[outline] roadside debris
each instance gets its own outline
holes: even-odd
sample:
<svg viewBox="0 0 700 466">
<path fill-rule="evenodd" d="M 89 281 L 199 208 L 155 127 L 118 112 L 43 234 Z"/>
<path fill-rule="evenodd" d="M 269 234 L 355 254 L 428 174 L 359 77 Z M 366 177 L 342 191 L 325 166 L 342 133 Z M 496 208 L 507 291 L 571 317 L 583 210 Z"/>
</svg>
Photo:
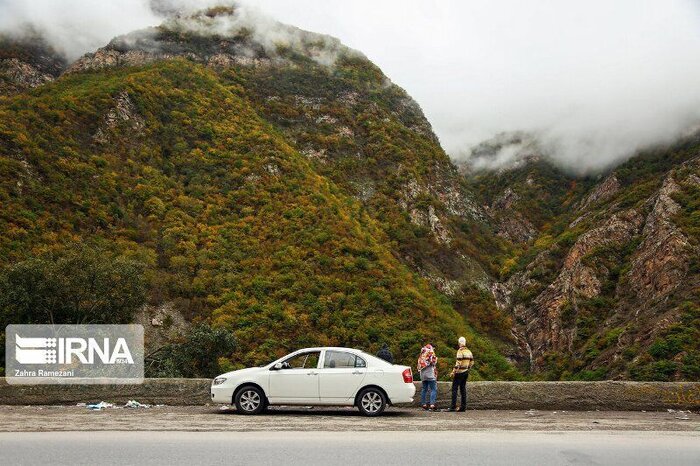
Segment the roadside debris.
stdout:
<svg viewBox="0 0 700 466">
<path fill-rule="evenodd" d="M 151 408 L 151 404 L 143 404 L 135 400 L 129 400 L 124 406 L 124 408 Z"/>
<path fill-rule="evenodd" d="M 693 413 L 689 410 L 683 410 L 667 409 L 667 412 L 671 414 L 677 414 L 674 419 L 681 420 L 690 420 L 689 414 Z"/>
<path fill-rule="evenodd" d="M 85 406 L 90 410 L 94 410 L 99 411 L 105 408 L 112 408 L 115 406 L 111 403 L 107 403 L 103 401 L 100 402 L 95 404 L 89 404 Z"/>
<path fill-rule="evenodd" d="M 122 410 L 122 406 L 116 406 L 112 403 L 108 403 L 104 401 L 100 401 L 102 402 L 91 404 L 82 403 L 78 403 L 74 406 L 79 407 L 86 407 L 91 410 L 99 411 L 106 408 L 121 409 Z M 163 404 L 159 404 L 153 405 L 149 404 L 141 403 L 135 400 L 128 400 L 123 408 L 142 409 L 149 408 L 160 408 L 166 406 Z"/>
</svg>

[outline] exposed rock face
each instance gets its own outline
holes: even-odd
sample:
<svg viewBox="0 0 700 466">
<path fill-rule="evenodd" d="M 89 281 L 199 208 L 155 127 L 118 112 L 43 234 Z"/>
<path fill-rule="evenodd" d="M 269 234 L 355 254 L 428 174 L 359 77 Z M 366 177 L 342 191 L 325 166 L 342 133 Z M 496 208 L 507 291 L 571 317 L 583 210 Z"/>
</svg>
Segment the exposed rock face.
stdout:
<svg viewBox="0 0 700 466">
<path fill-rule="evenodd" d="M 187 331 L 190 326 L 172 302 L 167 302 L 157 306 L 144 305 L 137 313 L 134 319 L 134 323 L 143 325 L 146 348 L 153 351 L 161 347 L 171 341 L 175 340 Z"/>
<path fill-rule="evenodd" d="M 567 255 L 557 278 L 538 296 L 532 301 L 532 306 L 522 308 L 517 314 L 518 319 L 527 322 L 526 333 L 530 346 L 539 354 L 549 351 L 570 351 L 575 333 L 565 331 L 562 322 L 562 310 L 565 305 L 583 299 L 588 299 L 598 296 L 601 291 L 601 275 L 607 274 L 607 270 L 598 270 L 582 264 L 581 260 L 595 249 L 604 246 L 620 247 L 629 241 L 638 231 L 644 218 L 635 211 L 631 210 L 613 216 L 602 225 L 587 232 L 578 239 Z"/>
<path fill-rule="evenodd" d="M 0 35 L 0 94 L 13 94 L 51 82 L 59 76 L 66 66 L 66 61 L 62 56 L 47 44 L 40 37 L 30 34 L 24 37 L 14 38 Z"/>
<path fill-rule="evenodd" d="M 16 86 L 20 89 L 33 88 L 52 81 L 55 79 L 52 75 L 43 73 L 35 67 L 16 58 L 0 60 L 0 73 L 2 73 Z"/>
<path fill-rule="evenodd" d="M 401 190 L 401 197 L 398 202 L 408 213 L 412 223 L 430 228 L 436 240 L 442 244 L 449 245 L 451 241 L 451 233 L 445 225 L 448 221 L 447 216 L 454 216 L 464 218 L 472 218 L 484 220 L 485 214 L 473 201 L 466 190 L 461 187 L 454 173 L 449 165 L 446 165 L 443 170 L 437 169 L 443 172 L 443 176 L 438 178 L 435 183 L 431 183 L 426 186 L 413 179 Z M 421 206 L 421 200 L 433 197 L 439 200 L 446 210 L 439 216 L 435 205 Z"/>
<path fill-rule="evenodd" d="M 515 243 L 525 243 L 533 239 L 537 235 L 537 231 L 533 224 L 528 220 L 518 211 L 513 209 L 513 205 L 521 198 L 511 188 L 507 188 L 500 197 L 495 200 L 490 208 L 490 212 L 495 215 L 495 221 L 498 235 Z"/>
<path fill-rule="evenodd" d="M 579 264 L 582 258 L 596 248 L 608 244 L 617 245 L 621 245 L 630 240 L 632 236 L 636 234 L 644 218 L 636 210 L 632 209 L 620 213 L 614 214 L 600 226 L 592 229 L 580 236 L 567 255 L 564 261 L 564 268 L 571 268 Z"/>
<path fill-rule="evenodd" d="M 609 176 L 600 184 L 582 201 L 580 209 L 584 210 L 594 204 L 610 199 L 617 193 L 620 188 L 620 184 L 616 176 L 613 174 Z"/>
<path fill-rule="evenodd" d="M 140 133 L 143 129 L 145 125 L 143 118 L 138 112 L 134 104 L 126 92 L 121 92 L 115 99 L 115 105 L 105 116 L 102 123 L 98 129 L 94 136 L 94 140 L 99 143 L 107 143 L 110 137 L 110 131 L 119 125 L 124 125 L 131 131 L 130 136 L 132 137 Z"/>
<path fill-rule="evenodd" d="M 75 62 L 67 69 L 68 73 L 100 70 L 105 68 L 121 66 L 142 66 L 156 61 L 172 59 L 178 57 L 187 59 L 216 68 L 228 68 L 234 66 L 268 66 L 282 62 L 263 57 L 251 57 L 228 52 L 228 42 L 219 42 L 220 49 L 201 54 L 183 50 L 164 51 L 158 50 L 125 50 L 120 48 L 118 40 L 110 45 L 91 54 L 86 55 Z"/>
<path fill-rule="evenodd" d="M 687 274 L 690 261 L 693 251 L 688 239 L 672 221 L 672 217 L 679 212 L 680 206 L 670 197 L 680 189 L 673 176 L 669 175 L 654 200 L 654 206 L 647 218 L 643 233 L 644 239 L 632 259 L 632 267 L 629 273 L 629 282 L 632 290 L 642 302 L 653 302 L 666 296 L 681 284 L 682 279 Z"/>
<path fill-rule="evenodd" d="M 568 227 L 582 232 L 568 248 L 556 242 L 539 253 L 531 263 L 504 282 L 495 284 L 491 289 L 497 305 L 515 317 L 514 333 L 521 349 L 521 360 L 529 363 L 532 371 L 541 371 L 548 367 L 548 355 L 578 355 L 587 348 L 590 367 L 597 368 L 616 361 L 622 364 L 621 353 L 632 345 L 648 345 L 660 331 L 676 323 L 679 315 L 673 310 L 673 296 L 688 296 L 697 286 L 697 276 L 690 275 L 691 264 L 700 257 L 697 237 L 694 241 L 676 224 L 676 217 L 681 214 L 682 208 L 674 197 L 682 191 L 681 186 L 699 186 L 700 159 L 696 157 L 668 171 L 656 191 L 630 208 L 620 208 L 616 202 L 622 202 L 627 194 L 614 173 L 592 188 L 579 204 L 577 220 Z M 507 211 L 517 200 L 517 194 L 508 189 L 491 207 Z M 610 371 L 612 376 L 623 376 L 624 364 Z M 598 327 L 580 328 L 586 320 L 598 322 Z M 599 343 L 607 331 L 618 338 Z M 590 340 L 597 345 L 596 352 L 590 352 Z M 590 332 L 598 337 L 592 341 Z"/>
</svg>

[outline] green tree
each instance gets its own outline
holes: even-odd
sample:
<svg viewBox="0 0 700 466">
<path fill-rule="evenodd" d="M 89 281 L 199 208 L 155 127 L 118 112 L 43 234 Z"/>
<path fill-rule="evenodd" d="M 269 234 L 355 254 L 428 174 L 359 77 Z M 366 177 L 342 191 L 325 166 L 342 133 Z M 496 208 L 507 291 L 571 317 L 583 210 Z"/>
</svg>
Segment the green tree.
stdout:
<svg viewBox="0 0 700 466">
<path fill-rule="evenodd" d="M 224 370 L 220 366 L 219 359 L 229 357 L 236 347 L 235 337 L 228 331 L 222 328 L 213 328 L 206 324 L 199 324 L 191 329 L 180 340 L 166 345 L 157 349 L 150 354 L 146 356 L 146 377 L 214 377 Z"/>
<path fill-rule="evenodd" d="M 44 254 L 9 266 L 0 272 L 0 316 L 3 327 L 9 324 L 59 323 L 64 324 L 118 324 L 131 322 L 135 311 L 146 302 L 146 284 L 143 264 L 95 246 L 81 244 L 70 246 L 58 252 Z"/>
</svg>

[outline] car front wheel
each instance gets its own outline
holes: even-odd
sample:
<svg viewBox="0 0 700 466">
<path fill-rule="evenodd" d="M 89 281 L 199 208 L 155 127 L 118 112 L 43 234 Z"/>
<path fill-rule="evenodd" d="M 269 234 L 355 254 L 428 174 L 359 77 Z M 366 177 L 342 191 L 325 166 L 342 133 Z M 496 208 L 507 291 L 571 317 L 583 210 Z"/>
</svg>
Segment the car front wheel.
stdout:
<svg viewBox="0 0 700 466">
<path fill-rule="evenodd" d="M 260 414 L 265 408 L 265 396 L 260 388 L 252 386 L 247 386 L 239 390 L 236 394 L 234 401 L 238 412 L 244 414 Z"/>
<path fill-rule="evenodd" d="M 366 388 L 358 395 L 358 407 L 361 413 L 367 416 L 376 416 L 382 413 L 386 407 L 387 403 L 385 396 L 381 391 L 375 388 Z"/>
</svg>

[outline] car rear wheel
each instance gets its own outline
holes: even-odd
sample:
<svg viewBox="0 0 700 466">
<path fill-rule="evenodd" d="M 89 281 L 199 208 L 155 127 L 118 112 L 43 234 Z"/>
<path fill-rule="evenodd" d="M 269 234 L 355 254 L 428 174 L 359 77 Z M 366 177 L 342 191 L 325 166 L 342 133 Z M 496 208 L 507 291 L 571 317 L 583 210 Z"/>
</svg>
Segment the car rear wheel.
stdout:
<svg viewBox="0 0 700 466">
<path fill-rule="evenodd" d="M 382 413 L 386 407 L 387 403 L 386 398 L 382 391 L 375 388 L 366 388 L 358 395 L 358 407 L 361 413 L 367 416 L 376 416 Z"/>
<path fill-rule="evenodd" d="M 266 402 L 264 394 L 258 387 L 252 386 L 245 386 L 236 393 L 235 400 L 235 404 L 238 411 L 243 414 L 259 414 L 266 408 Z"/>
</svg>

